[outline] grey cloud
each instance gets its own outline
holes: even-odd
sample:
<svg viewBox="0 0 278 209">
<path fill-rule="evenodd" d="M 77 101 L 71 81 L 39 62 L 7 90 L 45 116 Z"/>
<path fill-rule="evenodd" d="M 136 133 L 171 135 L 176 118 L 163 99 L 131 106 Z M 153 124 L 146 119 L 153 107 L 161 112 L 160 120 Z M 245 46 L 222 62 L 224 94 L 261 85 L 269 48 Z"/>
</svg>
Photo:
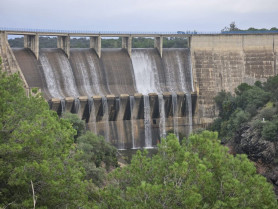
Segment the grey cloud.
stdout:
<svg viewBox="0 0 278 209">
<path fill-rule="evenodd" d="M 270 27 L 277 26 L 278 8 L 277 0 L 193 0 L 116 0 L 69 0 L 65 1 L 59 0 L 27 0 L 23 1 L 19 0 L 10 0 L 1 2 L 0 26 L 13 27 L 68 29 L 75 29 L 118 30 L 133 30 L 148 31 L 152 30 L 163 31 L 190 30 L 209 31 L 218 31 L 235 19 L 239 27 L 246 28 L 251 26 L 258 27 Z"/>
</svg>

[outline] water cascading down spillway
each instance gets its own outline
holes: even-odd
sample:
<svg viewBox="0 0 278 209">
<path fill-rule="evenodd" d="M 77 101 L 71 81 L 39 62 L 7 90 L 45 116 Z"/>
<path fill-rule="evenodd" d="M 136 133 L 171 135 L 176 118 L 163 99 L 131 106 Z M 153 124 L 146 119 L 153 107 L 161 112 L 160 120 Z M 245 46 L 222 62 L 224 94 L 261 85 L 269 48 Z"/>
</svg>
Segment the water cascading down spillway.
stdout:
<svg viewBox="0 0 278 209">
<path fill-rule="evenodd" d="M 134 96 L 130 96 L 129 99 L 130 99 L 129 103 L 130 101 L 130 111 L 131 115 L 130 118 L 131 124 L 131 128 L 132 144 L 132 149 L 136 149 L 137 148 L 135 144 L 135 138 L 134 134 L 135 130 L 133 129 L 135 129 L 134 124 L 135 117 L 134 112 L 133 110 L 135 101 Z"/>
<path fill-rule="evenodd" d="M 164 54 L 163 61 L 165 68 L 166 84 L 168 88 L 172 95 L 172 104 L 173 120 L 174 132 L 178 138 L 179 136 L 179 132 L 178 127 L 179 129 L 178 119 L 179 115 L 178 104 L 178 99 L 177 92 L 181 92 L 186 95 L 187 106 L 188 124 L 189 130 L 188 128 L 187 135 L 189 135 L 192 131 L 192 111 L 191 92 L 195 90 L 193 88 L 192 73 L 190 55 L 190 49 L 168 49 L 164 50 Z"/>
<path fill-rule="evenodd" d="M 165 106 L 164 99 L 162 94 L 160 94 L 158 95 L 159 105 L 160 121 L 159 125 L 160 133 L 160 138 L 165 138 L 166 136 L 165 118 Z"/>
<path fill-rule="evenodd" d="M 137 91 L 143 94 L 144 102 L 144 116 L 145 138 L 145 148 L 149 148 L 153 147 L 152 140 L 152 128 L 150 112 L 150 103 L 148 94 L 152 93 L 156 93 L 160 94 L 162 93 L 160 85 L 158 68 L 157 67 L 156 59 L 158 55 L 155 50 L 147 49 L 137 49 L 132 51 L 132 60 Z M 161 133 L 165 132 L 162 125 Z M 165 113 L 161 113 L 162 115 Z M 161 119 L 165 119 L 165 117 Z"/>
<path fill-rule="evenodd" d="M 156 49 L 132 49 L 131 58 L 125 50 L 117 49 L 103 49 L 101 58 L 100 59 L 93 49 L 70 49 L 70 60 L 61 49 L 40 49 L 39 61 L 34 58 L 34 63 L 38 62 L 38 66 L 34 67 L 32 74 L 36 72 L 42 74 L 42 82 L 46 85 L 42 91 L 46 99 L 58 98 L 54 101 L 60 101 L 59 115 L 67 111 L 74 113 L 78 113 L 79 118 L 85 119 L 88 123 L 88 128 L 94 133 L 103 135 L 106 140 L 114 144 L 117 148 L 121 149 L 147 147 L 154 147 L 159 138 L 165 137 L 167 132 L 174 128 L 174 133 L 178 136 L 180 131 L 184 133 L 185 125 L 188 127 L 187 133 L 192 132 L 192 122 L 191 91 L 193 91 L 191 67 L 189 50 L 185 49 L 163 49 L 163 55 L 162 59 Z M 30 72 L 23 62 L 20 65 L 25 76 L 28 77 Z M 20 62 L 23 51 L 28 49 L 24 49 L 15 53 L 16 57 Z M 125 93 L 128 103 L 119 96 Z M 185 105 L 186 102 L 186 119 L 184 113 Z M 120 116 L 112 111 L 121 112 Z M 33 56 L 31 52 L 27 56 Z M 107 98 L 110 95 L 115 96 Z M 114 110 L 113 103 L 116 106 Z M 186 124 L 183 122 L 187 120 Z"/>
<path fill-rule="evenodd" d="M 149 97 L 148 95 L 144 95 L 144 117 L 145 133 L 145 148 L 153 148 L 152 143 L 152 129 L 151 125 L 150 108 L 150 104 Z"/>
<path fill-rule="evenodd" d="M 105 125 L 104 136 L 106 141 L 109 142 L 110 131 L 109 124 L 109 119 L 108 106 L 107 99 L 104 95 L 102 98 L 102 103 L 103 117 L 104 127 Z"/>
<path fill-rule="evenodd" d="M 93 133 L 97 134 L 96 118 L 95 109 L 94 100 L 91 98 L 89 98 L 88 101 L 88 107 L 89 119 L 88 123 L 89 121 L 92 125 L 92 129 Z"/>
<path fill-rule="evenodd" d="M 178 139 L 179 137 L 178 122 L 178 116 L 177 103 L 178 103 L 177 99 L 177 95 L 176 93 L 172 93 L 172 104 L 173 120 L 174 133 L 177 137 Z"/>
</svg>

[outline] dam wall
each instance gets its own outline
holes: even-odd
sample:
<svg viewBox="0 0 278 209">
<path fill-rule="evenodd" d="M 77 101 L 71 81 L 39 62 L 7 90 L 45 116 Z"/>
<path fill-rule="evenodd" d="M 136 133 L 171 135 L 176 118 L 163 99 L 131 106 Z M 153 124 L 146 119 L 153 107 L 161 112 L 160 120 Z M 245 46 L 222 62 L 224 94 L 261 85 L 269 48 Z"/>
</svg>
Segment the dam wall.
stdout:
<svg viewBox="0 0 278 209">
<path fill-rule="evenodd" d="M 217 116 L 218 112 L 213 100 L 217 93 L 223 90 L 233 93 L 235 88 L 240 84 L 244 82 L 250 84 L 254 84 L 254 82 L 258 80 L 262 82 L 266 81 L 268 77 L 273 76 L 277 74 L 277 41 L 278 35 L 273 34 L 263 35 L 249 35 L 194 35 L 191 39 L 191 55 L 194 85 L 198 95 L 198 109 L 197 118 L 199 119 L 198 123 L 203 124 L 209 124 Z"/>
<path fill-rule="evenodd" d="M 91 37 L 91 48 L 85 49 L 75 49 L 69 48 L 70 42 L 66 38 L 64 45 L 57 48 L 36 50 L 39 44 L 34 45 L 31 36 L 29 47 L 21 49 L 10 48 L 2 33 L 0 55 L 11 62 L 4 65 L 9 67 L 15 64 L 30 88 L 36 87 L 40 89 L 44 97 L 49 103 L 51 109 L 62 115 L 65 111 L 77 114 L 79 118 L 85 120 L 89 130 L 103 137 L 119 149 L 134 149 L 143 147 L 148 148 L 155 147 L 167 133 L 172 132 L 181 138 L 190 134 L 195 129 L 206 126 L 212 122 L 218 113 L 213 99 L 217 93 L 223 90 L 233 93 L 235 88 L 243 82 L 251 84 L 258 80 L 264 82 L 269 77 L 277 74 L 277 54 L 278 34 L 246 34 L 190 35 L 190 49 L 169 49 L 163 48 L 163 38 L 155 36 L 155 47 L 147 49 L 131 49 L 131 37 L 123 36 L 123 47 L 119 49 L 101 49 L 101 37 Z M 65 33 L 62 37 L 71 37 Z"/>
</svg>

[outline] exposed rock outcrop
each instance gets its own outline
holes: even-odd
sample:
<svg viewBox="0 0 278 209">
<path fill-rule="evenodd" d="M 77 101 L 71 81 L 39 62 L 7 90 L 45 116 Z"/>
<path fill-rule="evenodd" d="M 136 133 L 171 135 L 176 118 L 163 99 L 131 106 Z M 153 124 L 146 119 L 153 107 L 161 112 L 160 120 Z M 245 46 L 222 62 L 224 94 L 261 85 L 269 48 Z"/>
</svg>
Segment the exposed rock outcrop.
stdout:
<svg viewBox="0 0 278 209">
<path fill-rule="evenodd" d="M 273 142 L 267 141 L 262 139 L 259 132 L 255 129 L 248 125 L 244 125 L 237 133 L 234 139 L 234 147 L 236 152 L 239 153 L 244 153 L 248 155 L 249 159 L 255 162 L 261 162 L 265 164 L 270 164 L 274 161 L 276 152 L 275 145 Z"/>
<path fill-rule="evenodd" d="M 268 181 L 274 185 L 275 192 L 278 197 L 278 166 L 277 162 L 278 156 L 278 143 L 269 141 L 263 140 L 259 131 L 248 124 L 243 126 L 236 134 L 232 141 L 228 142 L 227 144 L 233 151 L 235 153 L 248 155 L 248 158 L 254 162 L 258 172 L 259 173 L 266 177 Z"/>
</svg>

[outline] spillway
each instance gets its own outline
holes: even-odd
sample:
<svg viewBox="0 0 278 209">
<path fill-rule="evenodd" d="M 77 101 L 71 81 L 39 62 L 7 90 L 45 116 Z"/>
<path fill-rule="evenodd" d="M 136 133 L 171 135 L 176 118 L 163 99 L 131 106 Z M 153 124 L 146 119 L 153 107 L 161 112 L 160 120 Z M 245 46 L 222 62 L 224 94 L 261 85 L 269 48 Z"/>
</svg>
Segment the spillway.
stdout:
<svg viewBox="0 0 278 209">
<path fill-rule="evenodd" d="M 27 84 L 28 82 L 29 87 L 36 87 L 41 89 L 46 99 L 49 99 L 53 97 L 48 90 L 48 88 L 45 76 L 43 72 L 42 66 L 40 62 L 34 56 L 31 50 L 29 49 L 16 48 L 12 50 L 14 54 L 18 63 L 26 78 Z"/>
<path fill-rule="evenodd" d="M 40 57 L 39 59 L 41 63 L 45 77 L 47 77 L 46 80 L 49 91 L 52 92 L 52 97 L 56 97 L 60 98 L 67 97 L 72 97 L 77 98 L 80 94 L 77 87 L 75 78 L 70 63 L 65 54 L 61 49 L 42 49 L 40 53 Z M 55 81 L 52 80 L 55 79 Z"/>
<path fill-rule="evenodd" d="M 192 91 L 192 72 L 190 62 L 190 53 L 189 49 L 165 49 L 163 52 L 163 57 L 162 59 L 164 67 L 164 72 L 166 79 L 166 85 L 169 92 L 185 92 L 187 93 Z"/>
<path fill-rule="evenodd" d="M 138 148 L 142 147 L 153 148 L 169 131 L 173 131 L 178 137 L 180 133 L 187 136 L 192 130 L 192 110 L 191 91 L 193 91 L 192 75 L 190 59 L 190 51 L 186 49 L 164 49 L 162 59 L 156 49 L 133 49 L 130 57 L 126 49 L 102 49 L 100 59 L 94 49 L 70 49 L 70 58 L 60 49 L 41 49 L 38 61 L 29 49 L 13 49 L 14 53 L 23 73 L 31 87 L 37 87 L 41 89 L 44 96 L 51 104 L 51 108 L 61 114 L 66 111 L 78 114 L 80 118 L 86 120 L 88 129 L 97 134 L 103 135 L 105 139 L 120 149 Z"/>
<path fill-rule="evenodd" d="M 91 37 L 90 42 L 91 49 L 70 49 L 70 37 L 61 37 L 65 34 L 57 34 L 60 38 L 56 44 L 62 49 L 38 49 L 39 43 L 37 37 L 43 34 L 25 35 L 24 45 L 31 49 L 11 49 L 7 40 L 6 33 L 2 32 L 0 38 L 0 54 L 3 61 L 2 66 L 5 71 L 12 73 L 19 71 L 26 88 L 38 87 L 52 109 L 60 115 L 64 112 L 76 112 L 80 118 L 86 120 L 88 129 L 102 136 L 109 132 L 107 140 L 118 148 L 125 149 L 150 146 L 155 146 L 167 132 L 174 132 L 180 136 L 189 134 L 195 126 L 204 127 L 212 122 L 217 115 L 217 110 L 213 98 L 221 89 L 232 93 L 236 87 L 243 82 L 253 85 L 256 80 L 263 82 L 268 78 L 277 74 L 277 50 L 278 37 L 276 33 L 268 34 L 221 34 L 209 35 L 193 34 L 189 36 L 190 49 L 168 49 L 162 48 L 164 35 L 158 36 L 154 34 L 155 49 L 132 49 L 132 38 L 136 36 L 128 33 L 122 40 L 122 49 L 101 49 L 101 36 L 106 34 L 97 34 L 99 37 Z M 146 127 L 150 127 L 151 141 L 146 142 Z M 107 100 L 108 112 L 103 111 L 105 100 Z M 145 122 L 145 118 L 149 118 L 147 125 Z M 144 111 L 146 106 L 149 111 Z"/>
<path fill-rule="evenodd" d="M 134 49 L 132 52 L 132 61 L 134 70 L 135 80 L 137 91 L 143 94 L 154 93 L 160 93 L 164 91 L 165 84 L 165 80 L 163 76 L 163 69 L 161 60 L 156 50 L 154 49 Z"/>
</svg>

